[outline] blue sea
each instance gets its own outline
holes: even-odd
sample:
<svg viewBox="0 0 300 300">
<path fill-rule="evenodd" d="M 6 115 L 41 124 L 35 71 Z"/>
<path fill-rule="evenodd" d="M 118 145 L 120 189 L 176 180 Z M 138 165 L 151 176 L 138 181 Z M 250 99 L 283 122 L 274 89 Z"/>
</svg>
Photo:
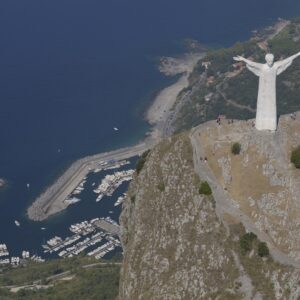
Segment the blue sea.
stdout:
<svg viewBox="0 0 300 300">
<path fill-rule="evenodd" d="M 43 241 L 54 235 L 66 235 L 70 224 L 78 221 L 108 214 L 116 197 L 128 187 L 123 186 L 114 197 L 96 205 L 92 195 L 86 194 L 82 196 L 82 201 L 47 221 L 39 223 L 30 222 L 26 217 L 26 207 L 71 163 L 80 157 L 133 144 L 142 139 L 149 127 L 143 118 L 146 107 L 150 104 L 157 92 L 173 80 L 158 73 L 157 66 L 160 56 L 180 54 L 184 52 L 183 41 L 191 37 L 208 46 L 229 46 L 235 42 L 248 39 L 252 30 L 271 24 L 279 17 L 288 17 L 300 15 L 300 0 L 166 0 L 162 1 L 124 0 L 97 1 L 93 0 L 25 0 L 0 0 L 0 176 L 8 180 L 9 186 L 0 192 L 0 242 L 8 245 L 11 254 L 20 255 L 22 248 L 40 254 Z M 117 220 L 120 212 L 119 208 L 112 215 Z M 15 227 L 14 220 L 22 222 L 20 227 Z M 119 132 L 114 131 L 112 127 L 119 127 Z M 46 231 L 41 231 L 40 227 L 47 227 Z M 30 188 L 25 187 L 30 182 Z"/>
</svg>

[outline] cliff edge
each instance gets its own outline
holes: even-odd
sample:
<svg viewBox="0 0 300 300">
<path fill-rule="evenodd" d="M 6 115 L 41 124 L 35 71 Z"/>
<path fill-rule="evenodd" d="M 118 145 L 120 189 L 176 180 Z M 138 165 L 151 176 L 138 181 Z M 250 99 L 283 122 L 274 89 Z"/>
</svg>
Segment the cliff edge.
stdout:
<svg viewBox="0 0 300 300">
<path fill-rule="evenodd" d="M 294 299 L 300 297 L 300 274 L 299 267 L 300 251 L 299 216 L 300 172 L 290 162 L 290 152 L 300 143 L 300 112 L 292 115 L 281 116 L 277 133 L 259 132 L 253 127 L 252 121 L 241 121 L 221 120 L 220 124 L 213 121 L 201 125 L 188 132 L 164 140 L 151 151 L 142 170 L 135 177 L 129 189 L 121 218 L 124 259 L 121 275 L 119 299 Z M 239 155 L 234 155 L 231 151 L 232 144 L 237 142 L 242 146 Z M 212 194 L 203 192 L 201 187 L 206 181 L 212 189 Z"/>
</svg>

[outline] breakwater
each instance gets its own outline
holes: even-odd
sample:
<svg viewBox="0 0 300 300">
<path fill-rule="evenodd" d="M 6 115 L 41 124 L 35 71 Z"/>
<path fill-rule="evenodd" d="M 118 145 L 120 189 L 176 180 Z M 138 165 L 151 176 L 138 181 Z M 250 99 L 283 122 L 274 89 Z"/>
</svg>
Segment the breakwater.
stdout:
<svg viewBox="0 0 300 300">
<path fill-rule="evenodd" d="M 116 161 L 128 158 L 142 154 L 146 150 L 151 148 L 156 142 L 152 139 L 148 139 L 134 146 L 119 149 L 114 151 L 101 153 L 96 155 L 86 157 L 78 160 L 71 165 L 62 175 L 37 198 L 27 210 L 28 218 L 34 221 L 42 221 L 55 214 L 67 208 L 69 204 L 65 200 L 80 183 L 86 175 L 99 166 L 99 163 L 103 162 Z"/>
</svg>

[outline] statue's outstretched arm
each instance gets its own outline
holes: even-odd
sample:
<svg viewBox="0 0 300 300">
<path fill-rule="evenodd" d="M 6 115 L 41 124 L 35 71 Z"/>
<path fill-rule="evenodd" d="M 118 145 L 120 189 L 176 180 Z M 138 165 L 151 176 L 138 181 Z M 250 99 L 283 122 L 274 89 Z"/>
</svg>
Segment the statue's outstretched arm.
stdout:
<svg viewBox="0 0 300 300">
<path fill-rule="evenodd" d="M 295 54 L 286 59 L 287 60 L 293 61 L 293 60 L 299 56 L 300 56 L 300 52 L 299 52 Z"/>
<path fill-rule="evenodd" d="M 298 52 L 298 53 L 287 58 L 281 61 L 276 62 L 275 64 L 276 64 L 278 69 L 277 70 L 277 75 L 278 75 L 285 71 L 288 67 L 292 65 L 294 59 L 298 57 L 299 55 L 300 57 L 300 52 Z"/>
<path fill-rule="evenodd" d="M 245 58 L 241 56 L 237 56 L 233 58 L 236 61 L 244 62 L 246 63 L 246 67 L 252 72 L 256 75 L 259 76 L 261 75 L 261 72 L 262 64 L 255 62 L 252 61 Z"/>
</svg>

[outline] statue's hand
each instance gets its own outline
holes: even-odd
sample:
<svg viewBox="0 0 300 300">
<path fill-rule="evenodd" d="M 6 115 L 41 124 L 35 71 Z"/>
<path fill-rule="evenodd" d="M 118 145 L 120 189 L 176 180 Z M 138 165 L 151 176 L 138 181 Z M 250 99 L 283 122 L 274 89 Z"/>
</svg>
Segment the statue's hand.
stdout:
<svg viewBox="0 0 300 300">
<path fill-rule="evenodd" d="M 242 62 L 240 61 L 245 61 L 245 58 L 241 56 L 236 56 L 232 58 L 236 61 Z"/>
</svg>

